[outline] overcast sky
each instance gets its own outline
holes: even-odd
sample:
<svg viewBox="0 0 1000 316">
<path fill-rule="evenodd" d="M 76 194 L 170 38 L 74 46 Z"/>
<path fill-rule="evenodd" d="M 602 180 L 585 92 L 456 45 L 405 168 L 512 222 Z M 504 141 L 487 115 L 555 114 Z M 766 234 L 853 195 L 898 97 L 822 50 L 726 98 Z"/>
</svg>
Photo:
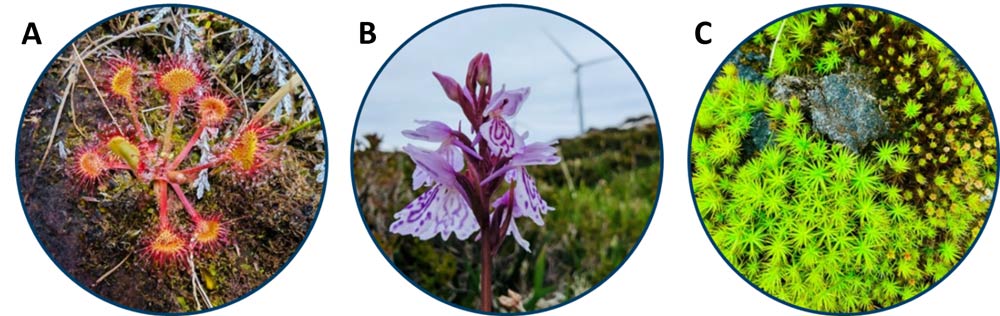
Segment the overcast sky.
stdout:
<svg viewBox="0 0 1000 316">
<path fill-rule="evenodd" d="M 613 50 L 596 36 L 573 22 L 545 12 L 520 8 L 493 8 L 464 13 L 437 24 L 420 34 L 398 52 L 378 77 L 363 107 L 357 129 L 357 137 L 374 132 L 383 136 L 382 150 L 398 149 L 412 141 L 402 136 L 401 131 L 416 128 L 415 119 L 441 121 L 455 128 L 463 117 L 458 105 L 448 99 L 431 72 L 435 71 L 450 76 L 463 83 L 469 60 L 479 51 L 491 54 L 494 91 L 499 91 L 503 83 L 511 90 L 527 86 L 532 90 L 513 123 L 519 133 L 530 131 L 529 141 L 545 141 L 579 134 L 577 110 L 574 101 L 575 87 L 574 64 L 566 58 L 544 33 L 549 32 L 580 62 L 615 56 L 609 60 L 582 68 L 581 72 L 585 128 L 620 125 L 626 118 L 652 113 L 650 105 L 635 76 Z M 463 121 L 462 128 L 467 131 L 468 123 Z M 419 144 L 428 149 L 431 144 Z"/>
</svg>

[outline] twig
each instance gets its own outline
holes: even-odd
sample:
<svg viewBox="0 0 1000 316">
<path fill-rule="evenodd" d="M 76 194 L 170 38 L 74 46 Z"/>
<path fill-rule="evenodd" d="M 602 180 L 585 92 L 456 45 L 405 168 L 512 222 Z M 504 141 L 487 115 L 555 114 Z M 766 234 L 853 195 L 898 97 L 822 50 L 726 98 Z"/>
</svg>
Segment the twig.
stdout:
<svg viewBox="0 0 1000 316">
<path fill-rule="evenodd" d="M 73 124 L 74 127 L 80 135 L 85 135 L 85 134 L 82 129 L 78 124 L 76 119 L 76 115 L 75 103 L 72 97 L 71 96 L 69 101 L 70 105 L 70 110 L 71 120 Z M 69 89 L 71 90 L 70 95 L 74 94 L 75 90 L 75 86 L 74 84 L 74 88 Z"/>
<path fill-rule="evenodd" d="M 783 19 L 782 22 L 779 27 L 779 30 L 775 38 L 775 42 L 772 45 L 767 68 L 770 69 L 770 68 L 777 45 L 780 40 L 783 30 L 785 23 L 788 19 Z"/>
<path fill-rule="evenodd" d="M 172 19 L 172 17 L 170 18 L 165 17 L 159 21 L 148 23 L 137 26 L 118 34 L 114 36 L 106 37 L 108 39 L 100 43 L 95 45 L 89 49 L 84 51 L 83 54 L 79 54 L 81 57 L 81 59 L 87 59 L 94 53 L 98 50 L 108 45 L 113 42 L 139 31 L 149 27 L 158 25 L 166 22 Z"/>
<path fill-rule="evenodd" d="M 37 178 L 39 175 L 43 166 L 44 166 L 51 149 L 55 135 L 58 129 L 59 123 L 65 103 L 71 89 L 75 84 L 78 72 L 78 68 L 77 68 L 70 71 L 67 86 L 64 90 L 60 100 L 56 115 L 43 156 L 34 174 L 33 178 Z M 69 67 L 74 68 L 72 64 Z"/>
<path fill-rule="evenodd" d="M 127 36 L 150 27 L 159 25 L 164 23 L 173 22 L 175 18 L 174 16 L 164 16 L 159 21 L 146 23 L 141 25 L 136 26 L 114 36 L 104 37 L 106 40 L 96 45 L 83 53 L 84 58 L 88 57 L 99 49 L 109 44 Z M 181 15 L 180 18 L 185 19 L 210 14 L 209 12 L 201 12 L 199 13 L 193 13 Z M 167 39 L 172 41 L 172 38 L 167 37 Z"/>
<path fill-rule="evenodd" d="M 118 130 L 122 133 L 123 132 L 115 117 L 108 106 L 100 90 L 95 81 L 91 75 L 74 43 L 72 46 L 75 54 L 78 60 L 79 67 L 82 68 L 89 81 L 94 89 L 102 104 L 111 118 L 113 123 Z"/>
<path fill-rule="evenodd" d="M 202 286 L 197 275 L 196 269 L 193 258 L 193 254 L 189 254 L 187 260 L 190 266 L 192 285 L 192 289 L 197 308 L 199 310 L 201 310 L 201 306 L 200 301 L 203 300 L 208 308 L 212 308 L 214 307 L 205 290 Z"/>
<path fill-rule="evenodd" d="M 230 220 L 225 221 L 221 224 L 227 225 L 231 223 L 251 217 L 250 215 L 246 215 L 239 217 L 230 219 Z"/>
<path fill-rule="evenodd" d="M 167 107 L 167 105 L 160 105 L 162 106 L 153 107 L 149 107 L 141 110 L 142 113 L 145 113 L 153 111 L 157 111 L 163 109 Z"/>
<path fill-rule="evenodd" d="M 236 96 L 236 94 L 231 88 L 226 85 L 222 79 L 223 78 L 219 78 L 217 74 L 213 73 L 211 74 L 212 78 L 214 78 L 220 87 L 224 90 L 231 96 Z"/>
<path fill-rule="evenodd" d="M 222 32 L 214 34 L 212 36 L 210 40 L 215 40 L 217 37 L 229 34 L 229 33 L 233 33 L 245 30 L 250 30 L 248 29 L 244 27 L 245 28 L 235 28 Z"/>
<path fill-rule="evenodd" d="M 243 86 L 243 81 L 248 76 L 244 76 L 237 84 L 238 89 L 239 88 L 240 92 L 240 96 L 239 100 L 241 100 L 240 104 L 242 108 L 243 112 L 245 116 L 249 116 L 249 110 L 247 106 L 246 97 L 246 89 L 244 85 Z"/>
<path fill-rule="evenodd" d="M 99 277 L 91 286 L 92 289 L 98 285 L 109 276 L 118 269 L 131 257 L 132 253 L 133 252 L 129 252 L 127 256 L 123 259 L 116 265 Z"/>
<path fill-rule="evenodd" d="M 199 296 L 197 292 L 197 277 L 193 260 L 193 256 L 189 254 L 187 262 L 189 263 L 191 280 L 192 291 L 192 295 L 196 304 L 196 310 L 201 310 L 201 306 Z"/>
<path fill-rule="evenodd" d="M 257 113 L 253 116 L 252 121 L 258 121 L 271 112 L 271 111 L 287 93 L 293 93 L 295 88 L 302 84 L 302 78 L 296 73 L 289 78 L 287 83 L 276 91 L 267 101 L 262 107 L 258 109 Z"/>
</svg>

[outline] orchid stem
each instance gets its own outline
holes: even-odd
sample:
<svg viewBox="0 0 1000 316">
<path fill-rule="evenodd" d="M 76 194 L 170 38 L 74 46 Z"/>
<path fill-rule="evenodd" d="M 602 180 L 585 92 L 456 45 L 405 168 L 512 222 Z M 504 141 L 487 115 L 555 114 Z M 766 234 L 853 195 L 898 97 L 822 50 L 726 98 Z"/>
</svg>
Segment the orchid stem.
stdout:
<svg viewBox="0 0 1000 316">
<path fill-rule="evenodd" d="M 492 254 L 493 252 L 490 246 L 492 242 L 489 234 L 484 233 L 480 239 L 481 245 L 481 257 L 482 261 L 480 279 L 481 291 L 480 295 L 481 299 L 481 310 L 488 313 L 492 311 Z"/>
</svg>

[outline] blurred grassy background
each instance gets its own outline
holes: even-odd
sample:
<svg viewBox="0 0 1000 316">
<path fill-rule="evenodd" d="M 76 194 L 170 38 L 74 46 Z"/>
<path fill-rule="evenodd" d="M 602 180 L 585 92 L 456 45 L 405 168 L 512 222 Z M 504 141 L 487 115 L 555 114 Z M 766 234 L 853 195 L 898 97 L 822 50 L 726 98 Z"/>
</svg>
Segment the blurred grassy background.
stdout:
<svg viewBox="0 0 1000 316">
<path fill-rule="evenodd" d="M 522 295 L 525 311 L 556 305 L 585 292 L 604 279 L 617 268 L 633 249 L 649 221 L 659 187 L 661 150 L 657 126 L 649 115 L 628 120 L 618 128 L 591 130 L 577 138 L 560 140 L 558 146 L 563 163 L 552 166 L 529 166 L 529 171 L 536 179 L 541 194 L 556 210 L 545 215 L 545 226 L 539 227 L 526 218 L 517 221 L 522 234 L 531 244 L 532 253 L 525 252 L 508 237 L 494 262 L 494 293 L 498 297 L 512 291 Z M 444 241 L 439 238 L 423 241 L 411 236 L 400 236 L 387 232 L 394 214 L 426 189 L 415 192 L 411 190 L 412 161 L 404 153 L 397 151 L 387 152 L 379 150 L 381 139 L 378 135 L 363 135 L 354 154 L 353 173 L 359 202 L 369 229 L 384 253 L 403 274 L 432 294 L 452 303 L 471 308 L 477 308 L 479 292 L 479 262 L 478 243 L 472 240 L 461 241 L 454 238 Z"/>
</svg>

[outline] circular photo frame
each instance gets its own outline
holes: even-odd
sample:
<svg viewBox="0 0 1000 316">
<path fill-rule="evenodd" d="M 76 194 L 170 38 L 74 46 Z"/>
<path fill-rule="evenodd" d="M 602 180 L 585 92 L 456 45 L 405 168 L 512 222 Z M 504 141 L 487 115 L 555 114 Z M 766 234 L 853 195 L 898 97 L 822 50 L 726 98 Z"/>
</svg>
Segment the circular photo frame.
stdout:
<svg viewBox="0 0 1000 316">
<path fill-rule="evenodd" d="M 312 229 L 325 189 L 327 154 L 322 119 L 310 88 L 284 51 L 256 29 L 240 20 L 209 8 L 184 5 L 154 5 L 120 12 L 95 24 L 78 35 L 52 59 L 38 79 L 23 111 L 15 154 L 18 187 L 26 218 L 41 246 L 59 268 L 83 289 L 110 303 L 132 311 L 151 314 L 193 314 L 220 308 L 250 295 L 277 275 L 292 259 Z"/>
<path fill-rule="evenodd" d="M 701 222 L 717 251 L 747 283 L 775 300 L 804 311 L 825 314 L 865 314 L 889 309 L 913 300 L 934 287 L 959 266 L 978 239 L 993 207 L 997 180 L 997 138 L 995 120 L 988 101 L 971 69 L 951 46 L 925 27 L 897 13 L 869 6 L 837 5 L 812 7 L 781 17 L 753 33 L 726 58 L 706 87 L 693 121 L 689 146 L 689 168 L 691 191 Z"/>
<path fill-rule="evenodd" d="M 467 311 L 488 314 L 528 314 L 553 309 L 578 299 L 608 279 L 632 254 L 646 230 L 654 211 L 662 178 L 662 143 L 657 119 L 645 86 L 619 51 L 595 31 L 568 16 L 546 9 L 523 5 L 489 5 L 458 11 L 434 22 L 413 35 L 394 52 L 372 80 L 358 113 L 351 156 L 353 183 L 360 213 L 375 243 L 392 266 L 413 285 L 442 302 Z"/>
</svg>

